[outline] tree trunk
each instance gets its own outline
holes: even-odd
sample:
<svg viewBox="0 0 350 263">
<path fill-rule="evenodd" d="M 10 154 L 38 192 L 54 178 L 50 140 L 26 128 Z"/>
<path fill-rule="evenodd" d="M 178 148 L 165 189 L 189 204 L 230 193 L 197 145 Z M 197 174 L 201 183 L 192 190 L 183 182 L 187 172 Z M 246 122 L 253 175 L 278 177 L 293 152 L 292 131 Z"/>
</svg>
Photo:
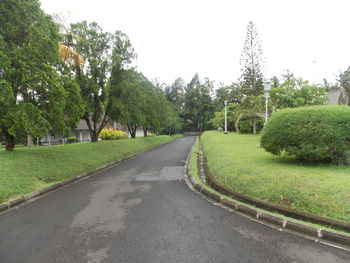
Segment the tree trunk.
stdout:
<svg viewBox="0 0 350 263">
<path fill-rule="evenodd" d="M 135 138 L 136 137 L 136 133 L 137 125 L 133 124 L 127 124 L 127 126 L 129 133 L 130 134 L 131 138 Z"/>
<path fill-rule="evenodd" d="M 144 137 L 148 137 L 147 136 L 148 129 L 147 128 L 143 128 L 144 136 Z"/>
<path fill-rule="evenodd" d="M 6 130 L 2 132 L 4 133 L 3 134 L 5 141 L 5 147 L 6 151 L 13 151 L 15 147 L 15 137 L 13 135 L 9 134 L 7 130 Z"/>
<path fill-rule="evenodd" d="M 34 146 L 33 140 L 32 136 L 28 135 L 27 136 L 27 146 L 30 147 Z"/>
<path fill-rule="evenodd" d="M 98 135 L 96 131 L 92 131 L 91 133 L 90 131 L 91 142 L 98 142 Z"/>
<path fill-rule="evenodd" d="M 257 124 L 256 116 L 254 116 L 253 121 L 253 134 L 256 135 L 257 133 L 257 126 L 256 128 Z"/>
</svg>

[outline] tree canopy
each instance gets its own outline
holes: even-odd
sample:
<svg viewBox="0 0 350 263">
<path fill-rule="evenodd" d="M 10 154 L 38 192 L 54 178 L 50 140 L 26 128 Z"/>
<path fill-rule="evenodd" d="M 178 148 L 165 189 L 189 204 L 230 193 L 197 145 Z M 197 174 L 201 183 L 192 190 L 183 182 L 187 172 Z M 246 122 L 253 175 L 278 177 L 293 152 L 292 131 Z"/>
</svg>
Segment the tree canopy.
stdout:
<svg viewBox="0 0 350 263">
<path fill-rule="evenodd" d="M 14 0 L 2 0 L 0 4 L 0 47 L 0 92 L 3 96 L 0 103 L 0 128 L 6 144 L 6 149 L 10 151 L 14 149 L 16 137 L 25 136 L 40 137 L 50 130 L 54 130 L 58 133 L 65 134 L 72 123 L 78 120 L 81 108 L 72 108 L 68 106 L 70 100 L 79 101 L 79 87 L 75 85 L 68 85 L 64 76 L 58 73 L 61 68 L 61 62 L 58 55 L 58 45 L 60 38 L 58 27 L 51 18 L 42 11 L 37 0 L 20 1 Z"/>
</svg>

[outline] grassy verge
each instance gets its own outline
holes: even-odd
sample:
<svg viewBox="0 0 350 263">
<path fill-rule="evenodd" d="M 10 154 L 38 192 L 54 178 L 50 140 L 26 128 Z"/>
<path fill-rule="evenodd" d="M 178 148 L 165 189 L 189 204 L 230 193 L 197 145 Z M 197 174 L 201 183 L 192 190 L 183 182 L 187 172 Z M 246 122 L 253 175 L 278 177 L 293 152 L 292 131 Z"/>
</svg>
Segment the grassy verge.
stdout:
<svg viewBox="0 0 350 263">
<path fill-rule="evenodd" d="M 134 139 L 128 139 L 113 141 L 101 141 L 97 143 L 80 143 L 47 147 L 32 148 L 24 147 L 17 148 L 14 152 L 10 152 L 0 151 L 0 203 L 15 197 L 20 196 L 72 177 L 99 167 L 108 163 L 114 162 L 141 152 L 147 149 L 163 144 L 172 140 L 171 136 L 158 136 L 156 137 L 142 137 Z"/>
<path fill-rule="evenodd" d="M 264 200 L 282 205 L 306 212 L 325 217 L 341 220 L 346 222 L 350 222 L 350 166 L 338 166 L 323 164 L 307 164 L 298 162 L 293 159 L 285 157 L 276 157 L 269 154 L 259 147 L 259 136 L 231 134 L 225 135 L 218 132 L 206 132 L 202 137 L 205 153 L 208 158 L 208 164 L 218 181 L 231 188 L 239 192 Z"/>
</svg>

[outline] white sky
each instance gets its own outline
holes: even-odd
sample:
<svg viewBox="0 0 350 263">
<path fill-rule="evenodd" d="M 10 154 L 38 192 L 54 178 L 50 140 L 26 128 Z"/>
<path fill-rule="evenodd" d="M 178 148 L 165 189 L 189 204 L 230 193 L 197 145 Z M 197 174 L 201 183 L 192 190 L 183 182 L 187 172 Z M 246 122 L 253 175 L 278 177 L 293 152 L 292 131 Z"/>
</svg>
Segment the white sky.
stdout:
<svg viewBox="0 0 350 263">
<path fill-rule="evenodd" d="M 150 79 L 156 78 L 170 85 L 177 77 L 182 77 L 188 82 L 197 71 L 201 78 L 208 77 L 213 80 L 227 84 L 237 80 L 240 75 L 240 66 L 239 61 L 244 41 L 247 21 L 255 21 L 266 59 L 266 77 L 279 76 L 288 68 L 296 75 L 320 83 L 324 77 L 333 82 L 340 71 L 344 71 L 350 64 L 350 0 L 344 0 L 230 0 L 100 0 L 96 1 L 90 0 L 41 0 L 42 8 L 49 14 L 69 11 L 73 23 L 84 20 L 95 21 L 107 31 L 121 30 L 129 36 L 138 56 L 136 63 L 138 69 Z"/>
</svg>

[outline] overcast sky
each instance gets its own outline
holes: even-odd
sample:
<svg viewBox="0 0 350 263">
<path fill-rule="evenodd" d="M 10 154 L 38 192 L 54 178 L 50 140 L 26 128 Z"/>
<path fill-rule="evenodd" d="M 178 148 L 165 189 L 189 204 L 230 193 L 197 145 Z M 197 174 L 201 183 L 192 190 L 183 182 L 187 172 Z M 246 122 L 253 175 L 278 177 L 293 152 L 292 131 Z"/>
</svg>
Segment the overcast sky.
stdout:
<svg viewBox="0 0 350 263">
<path fill-rule="evenodd" d="M 333 83 L 340 71 L 344 71 L 350 64 L 350 0 L 290 0 L 207 0 L 97 0 L 62 0 L 58 1 L 48 0 L 41 0 L 42 8 L 49 14 L 64 12 L 70 12 L 72 23 L 83 20 L 95 21 L 108 31 L 121 30 L 129 36 L 138 56 L 136 63 L 138 69 L 151 79 L 156 78 L 168 84 L 172 83 L 177 77 L 182 77 L 188 82 L 197 71 L 201 78 L 208 77 L 214 81 L 228 84 L 238 79 L 240 75 L 240 66 L 239 62 L 246 32 L 246 25 L 250 20 L 255 22 L 261 41 L 266 60 L 266 77 L 280 76 L 287 68 L 298 76 L 320 83 L 324 77 Z"/>
</svg>

